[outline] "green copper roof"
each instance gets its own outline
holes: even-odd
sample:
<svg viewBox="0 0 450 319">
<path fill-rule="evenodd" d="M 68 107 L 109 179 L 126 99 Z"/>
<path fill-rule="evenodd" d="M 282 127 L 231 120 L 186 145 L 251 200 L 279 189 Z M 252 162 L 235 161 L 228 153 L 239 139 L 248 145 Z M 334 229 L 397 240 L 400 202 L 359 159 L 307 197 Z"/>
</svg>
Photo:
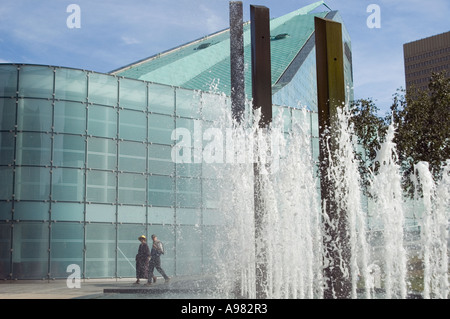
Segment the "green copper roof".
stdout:
<svg viewBox="0 0 450 319">
<path fill-rule="evenodd" d="M 230 95 L 230 41 L 229 28 L 200 39 L 148 58 L 111 72 L 116 75 L 197 90 L 208 91 L 213 82 L 218 91 Z M 277 83 L 297 55 L 314 32 L 314 16 L 325 17 L 328 12 L 310 13 L 321 5 L 325 5 L 323 1 L 319 1 L 283 16 L 270 20 L 271 40 L 271 58 L 272 80 L 274 91 L 284 84 Z M 244 50 L 246 70 L 245 74 L 246 80 L 246 96 L 251 99 L 251 56 L 250 23 L 246 22 L 244 26 Z"/>
</svg>

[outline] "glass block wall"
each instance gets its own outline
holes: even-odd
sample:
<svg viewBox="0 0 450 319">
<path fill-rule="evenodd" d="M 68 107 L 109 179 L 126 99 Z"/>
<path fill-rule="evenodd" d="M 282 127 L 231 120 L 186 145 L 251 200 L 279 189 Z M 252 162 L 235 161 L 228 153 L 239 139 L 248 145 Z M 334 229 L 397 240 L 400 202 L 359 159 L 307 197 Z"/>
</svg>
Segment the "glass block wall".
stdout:
<svg viewBox="0 0 450 319">
<path fill-rule="evenodd" d="M 156 234 L 165 244 L 166 253 L 163 258 L 163 267 L 169 276 L 203 274 L 208 272 L 208 243 L 216 234 L 215 227 L 219 227 L 215 207 L 217 196 L 211 186 L 214 175 L 207 165 L 200 163 L 175 163 L 171 158 L 172 147 L 177 142 L 171 139 L 171 132 L 178 127 L 193 129 L 196 121 L 207 122 L 215 117 L 214 105 L 203 105 L 201 96 L 210 94 L 83 70 L 49 66 L 0 64 L 0 279 L 68 278 L 67 267 L 72 264 L 80 265 L 83 278 L 135 277 L 135 257 L 139 243 L 138 236 Z M 292 117 L 301 118 L 311 124 L 314 154 L 318 155 L 318 141 L 317 114 L 312 112 L 305 113 L 289 107 L 275 107 L 275 112 L 284 109 L 287 131 Z"/>
</svg>

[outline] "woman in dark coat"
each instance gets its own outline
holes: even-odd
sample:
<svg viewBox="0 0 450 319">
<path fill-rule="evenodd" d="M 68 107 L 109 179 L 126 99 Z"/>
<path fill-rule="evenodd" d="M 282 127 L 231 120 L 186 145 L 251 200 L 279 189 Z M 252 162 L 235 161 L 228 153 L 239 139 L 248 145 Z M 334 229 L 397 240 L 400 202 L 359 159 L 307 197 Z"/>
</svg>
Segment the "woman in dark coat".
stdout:
<svg viewBox="0 0 450 319">
<path fill-rule="evenodd" d="M 136 284 L 139 284 L 141 278 L 147 279 L 148 277 L 149 261 L 150 255 L 150 251 L 146 241 L 146 237 L 143 235 L 138 238 L 138 239 L 141 243 L 138 250 L 138 254 L 136 256 L 136 277 L 137 279 Z"/>
</svg>

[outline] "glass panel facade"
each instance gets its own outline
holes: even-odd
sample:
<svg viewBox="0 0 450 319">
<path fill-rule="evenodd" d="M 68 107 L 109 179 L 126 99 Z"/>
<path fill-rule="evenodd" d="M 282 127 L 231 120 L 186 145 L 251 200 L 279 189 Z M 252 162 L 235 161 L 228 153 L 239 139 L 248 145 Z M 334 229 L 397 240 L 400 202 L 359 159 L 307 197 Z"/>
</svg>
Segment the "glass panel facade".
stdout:
<svg viewBox="0 0 450 319">
<path fill-rule="evenodd" d="M 80 134 L 82 135 L 86 133 L 86 104 L 78 102 L 60 101 L 56 101 L 54 109 L 54 131 L 59 133 Z"/>
<path fill-rule="evenodd" d="M 147 107 L 147 84 L 144 82 L 135 80 L 125 79 L 120 79 L 119 97 L 119 101 L 120 107 L 125 108 L 143 111 L 146 111 Z"/>
<path fill-rule="evenodd" d="M 172 147 L 167 145 L 150 144 L 148 147 L 148 171 L 150 174 L 155 173 L 155 174 L 172 175 L 175 169 L 175 164 L 171 157 L 172 151 Z"/>
<path fill-rule="evenodd" d="M 99 104 L 104 105 L 113 106 L 117 106 L 118 94 L 118 80 L 116 77 L 107 75 L 105 74 L 92 73 L 88 74 L 88 78 L 89 76 L 88 85 L 88 99 L 89 103 Z"/>
<path fill-rule="evenodd" d="M 177 116 L 192 117 L 198 117 L 200 112 L 200 93 L 190 90 L 180 89 L 176 89 L 176 106 L 175 110 Z"/>
<path fill-rule="evenodd" d="M 49 207 L 50 207 L 48 202 L 29 202 L 21 201 L 14 204 L 14 220 L 25 220 L 48 221 L 50 216 L 49 215 Z"/>
<path fill-rule="evenodd" d="M 19 97 L 46 98 L 53 98 L 54 69 L 49 67 L 33 66 L 29 66 L 25 65 L 19 67 L 19 87 L 18 89 Z"/>
<path fill-rule="evenodd" d="M 86 199 L 88 202 L 105 203 L 110 203 L 112 204 L 116 202 L 116 174 L 113 172 L 93 170 L 89 170 L 86 174 L 86 186 L 87 192 Z"/>
<path fill-rule="evenodd" d="M 146 201 L 146 177 L 141 174 L 137 174 L 119 173 L 118 196 L 118 202 L 126 204 L 138 204 L 145 205 Z"/>
<path fill-rule="evenodd" d="M 144 143 L 133 142 L 121 141 L 119 144 L 119 170 L 122 171 L 141 173 L 146 172 L 146 155 L 147 151 Z"/>
<path fill-rule="evenodd" d="M 55 73 L 55 99 L 59 100 L 74 101 L 78 101 L 85 102 L 87 97 L 87 73 L 83 71 L 79 70 L 68 69 L 60 68 L 56 68 Z"/>
<path fill-rule="evenodd" d="M 126 110 L 120 110 L 119 117 L 119 138 L 129 140 L 145 142 L 147 137 L 147 120 L 145 115 L 141 112 Z"/>
<path fill-rule="evenodd" d="M 83 168 L 85 161 L 85 155 L 86 141 L 85 137 L 76 135 L 65 135 L 59 134 L 54 136 L 53 144 L 53 165 L 55 166 Z"/>
<path fill-rule="evenodd" d="M 49 243 L 49 224 L 40 222 L 20 222 L 14 224 L 12 245 L 12 268 L 11 270 L 13 278 L 29 279 L 46 278 L 48 277 Z"/>
<path fill-rule="evenodd" d="M 117 111 L 115 108 L 102 106 L 98 105 L 90 105 L 88 112 L 88 134 L 93 136 L 115 138 L 117 135 Z"/>
<path fill-rule="evenodd" d="M 149 117 L 148 122 L 149 129 L 148 138 L 149 142 L 154 143 L 165 144 L 170 145 L 172 144 L 171 135 L 174 128 L 174 118 L 171 116 L 161 115 L 157 114 L 153 114 Z"/>
<path fill-rule="evenodd" d="M 84 173 L 81 169 L 63 168 L 54 168 L 52 171 L 52 199 L 58 201 L 82 201 L 84 197 Z"/>
<path fill-rule="evenodd" d="M 15 174 L 15 183 L 14 198 L 17 200 L 38 200 L 42 201 L 50 199 L 50 172 L 49 168 L 35 167 L 17 167 Z"/>
<path fill-rule="evenodd" d="M 62 221 L 67 222 L 65 221 L 70 221 L 79 222 L 84 220 L 84 215 L 85 207 L 84 203 L 57 202 L 51 202 L 51 220 Z"/>
<path fill-rule="evenodd" d="M 109 139 L 94 138 L 88 137 L 87 142 L 87 167 L 91 169 L 113 170 L 117 168 L 117 141 Z"/>
<path fill-rule="evenodd" d="M 15 142 L 14 138 L 14 134 L 9 132 L 0 132 L 0 150 L 1 148 L 0 157 L 0 165 L 11 165 L 14 161 L 14 146 Z"/>
<path fill-rule="evenodd" d="M 0 200 L 11 200 L 13 195 L 13 186 L 14 188 L 13 179 L 13 175 L 14 173 L 13 168 L 5 166 L 0 166 L 0 176 L 2 183 L 1 182 L 0 193 Z"/>
<path fill-rule="evenodd" d="M 145 233 L 145 229 L 142 225 L 128 224 L 120 224 L 117 228 L 117 277 L 133 277 L 136 275 L 135 266 L 135 257 L 137 253 L 138 249 L 138 245 L 136 245 L 136 234 L 141 234 Z"/>
<path fill-rule="evenodd" d="M 16 99 L 12 98 L 0 98 L 0 124 L 1 130 L 9 131 L 14 129 L 16 122 Z"/>
<path fill-rule="evenodd" d="M 53 278 L 67 278 L 68 274 L 67 271 L 67 267 L 72 264 L 83 265 L 83 249 L 84 245 L 83 240 L 84 228 L 82 224 L 78 223 L 51 223 L 51 230 L 50 255 L 50 265 L 51 273 Z"/>
<path fill-rule="evenodd" d="M 17 82 L 18 70 L 17 66 L 13 65 L 0 65 L 0 97 L 12 97 L 16 96 L 17 86 Z"/>
<path fill-rule="evenodd" d="M 174 114 L 175 106 L 175 89 L 172 87 L 163 85 L 155 84 L 149 84 L 148 90 L 149 102 L 148 108 L 149 112 L 153 112 L 158 113 L 172 115 Z"/>
<path fill-rule="evenodd" d="M 116 260 L 116 225 L 112 224 L 103 224 L 93 223 L 91 224 L 87 224 L 85 233 L 86 237 L 86 250 L 85 261 L 86 265 L 85 274 L 85 278 L 108 277 L 114 277 L 116 274 L 115 268 Z"/>
<path fill-rule="evenodd" d="M 11 237 L 12 225 L 5 223 L 0 223 L 0 278 L 10 278 L 11 258 Z M 9 209 L 0 204 L 0 209 L 2 209 L 2 213 L 6 212 Z M 0 213 L 0 219 L 3 219 L 3 217 Z"/>
<path fill-rule="evenodd" d="M 16 165 L 31 165 L 46 166 L 50 165 L 51 157 L 51 135 L 47 133 L 23 132 L 18 132 L 16 139 Z"/>
<path fill-rule="evenodd" d="M 209 101 L 220 98 L 230 107 L 229 98 L 158 84 L 80 70 L 56 67 L 24 65 L 0 65 L 0 233 L 0 279 L 19 279 L 66 278 L 67 265 L 76 264 L 81 267 L 83 278 L 120 277 L 135 277 L 134 260 L 139 243 L 138 236 L 156 234 L 163 243 L 166 251 L 163 260 L 163 267 L 169 276 L 199 274 L 207 271 L 211 249 L 207 244 L 216 235 L 222 221 L 216 207 L 219 180 L 215 177 L 215 166 L 198 163 L 196 155 L 207 143 L 201 143 L 202 134 L 208 128 L 213 128 L 219 112 Z M 313 139 L 312 148 L 317 151 L 318 135 L 317 114 L 311 111 L 305 112 L 285 107 L 275 107 L 274 114 L 283 112 L 286 133 L 296 121 L 307 127 Z M 192 163 L 176 163 L 172 157 L 173 146 L 179 141 L 171 139 L 175 128 L 184 128 L 191 134 L 186 140 L 190 145 Z"/>
</svg>

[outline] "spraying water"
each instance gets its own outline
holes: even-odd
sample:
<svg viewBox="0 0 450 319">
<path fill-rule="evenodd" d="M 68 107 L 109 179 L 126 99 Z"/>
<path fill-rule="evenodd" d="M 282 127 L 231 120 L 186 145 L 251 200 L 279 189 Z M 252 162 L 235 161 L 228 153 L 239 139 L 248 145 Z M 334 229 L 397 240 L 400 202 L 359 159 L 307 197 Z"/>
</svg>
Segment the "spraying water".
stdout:
<svg viewBox="0 0 450 319">
<path fill-rule="evenodd" d="M 360 186 L 360 178 L 358 168 L 358 163 L 355 157 L 356 141 L 353 127 L 350 123 L 350 117 L 347 106 L 337 108 L 337 120 L 333 126 L 336 149 L 332 155 L 333 159 L 327 173 L 332 176 L 335 200 L 338 211 L 345 212 L 346 216 L 347 226 L 343 228 L 349 233 L 345 235 L 349 238 L 349 247 L 336 246 L 336 249 L 345 250 L 349 250 L 350 257 L 348 265 L 343 264 L 339 266 L 350 276 L 352 285 L 351 298 L 357 298 L 357 289 L 359 278 L 368 278 L 369 251 L 366 236 L 366 218 L 367 214 L 362 210 L 362 194 Z M 363 290 L 366 298 L 370 298 L 370 292 L 369 281 L 365 279 Z M 338 227 L 340 221 L 336 220 L 327 222 L 334 224 L 334 227 Z M 327 263 L 333 263 L 334 261 L 328 259 Z"/>
<path fill-rule="evenodd" d="M 402 192 L 400 166 L 397 163 L 397 157 L 395 145 L 393 141 L 395 132 L 394 126 L 392 123 L 388 129 L 385 141 L 378 152 L 375 162 L 379 162 L 379 169 L 377 173 L 373 175 L 370 190 L 374 200 L 374 218 L 382 231 L 383 240 L 384 242 L 380 254 L 381 265 L 384 270 L 384 280 L 385 284 L 386 298 L 405 298 L 407 293 L 406 284 L 406 266 L 407 260 L 406 251 L 403 246 L 404 228 L 403 196 Z"/>
<path fill-rule="evenodd" d="M 225 166 L 216 172 L 221 182 L 220 211 L 224 219 L 224 230 L 226 240 L 217 242 L 216 251 L 221 255 L 216 257 L 221 260 L 220 273 L 223 291 L 233 293 L 251 298 L 256 297 L 255 284 L 255 258 L 258 247 L 265 247 L 265 258 L 267 262 L 267 278 L 266 295 L 270 298 L 323 298 L 323 271 L 324 263 L 332 263 L 323 254 L 323 245 L 322 214 L 316 175 L 316 164 L 313 159 L 308 123 L 292 121 L 292 129 L 288 132 L 283 132 L 283 114 L 279 114 L 268 129 L 262 129 L 253 123 L 258 123 L 258 112 L 254 118 L 249 119 L 242 125 L 233 125 L 230 115 L 225 115 L 228 130 L 232 126 L 233 147 L 226 150 L 234 155 L 228 158 L 252 160 Z M 352 128 L 348 123 L 348 114 L 341 111 L 339 123 L 343 123 L 337 138 L 344 146 L 334 155 L 338 160 L 330 170 L 330 174 L 335 175 L 340 191 L 336 193 L 341 207 L 348 215 L 351 260 L 350 265 L 338 264 L 352 279 L 352 297 L 356 298 L 359 275 L 367 276 L 368 251 L 365 235 L 365 214 L 362 210 L 358 171 L 353 151 Z M 262 208 L 268 213 L 264 214 L 262 243 L 255 245 L 254 204 L 253 189 L 254 185 L 252 164 L 258 158 L 263 162 L 262 168 L 260 194 Z M 255 152 L 256 156 L 249 156 L 250 152 Z M 365 289 L 368 298 L 369 289 Z"/>
<path fill-rule="evenodd" d="M 217 267 L 216 273 L 220 283 L 217 289 L 223 296 L 253 298 L 257 296 L 255 266 L 260 249 L 264 248 L 267 277 L 264 288 L 267 298 L 324 298 L 324 281 L 331 279 L 324 277 L 324 268 L 332 263 L 351 279 L 351 298 L 375 298 L 372 270 L 380 274 L 385 291 L 384 298 L 407 298 L 407 254 L 403 243 L 405 218 L 400 169 L 393 139 L 395 132 L 393 124 L 389 129 L 386 138 L 377 156 L 379 168 L 373 175 L 370 191 L 373 199 L 373 223 L 379 225 L 383 240 L 378 254 L 373 255 L 367 236 L 367 213 L 363 209 L 358 164 L 354 155 L 356 143 L 346 107 L 338 110 L 334 137 L 339 146 L 332 155 L 334 159 L 327 172 L 334 177 L 336 201 L 346 216 L 349 259 L 348 264 L 338 260 L 330 260 L 324 252 L 324 243 L 327 239 L 323 227 L 326 222 L 337 227 L 336 221 L 329 221 L 321 209 L 319 185 L 316 174 L 317 164 L 313 158 L 309 123 L 298 122 L 292 117 L 288 132 L 284 130 L 283 114 L 279 113 L 268 128 L 258 128 L 259 112 L 247 112 L 246 118 L 238 125 L 233 119 L 224 97 L 220 96 L 202 102 L 224 111 L 220 116 L 216 115 L 211 125 L 220 130 L 226 141 L 223 164 L 215 166 L 213 182 L 217 182 L 219 186 L 212 188 L 219 193 L 217 212 L 222 224 L 217 229 L 213 246 L 213 258 Z M 448 234 L 447 230 L 449 181 L 448 166 L 444 177 L 438 186 L 430 189 L 431 207 L 437 211 L 440 217 L 424 219 L 422 231 L 425 271 L 425 296 L 448 298 L 447 246 Z M 254 162 L 260 160 L 260 206 L 265 212 L 262 222 L 262 236 L 255 244 L 255 229 Z M 424 174 L 420 179 L 423 184 L 426 180 L 422 163 L 416 168 Z M 335 250 L 345 249 L 336 243 Z"/>
<path fill-rule="evenodd" d="M 450 191 L 449 184 L 449 161 L 447 161 L 441 181 L 436 185 L 430 172 L 429 167 L 427 162 L 419 162 L 414 166 L 417 172 L 416 187 L 421 187 L 422 193 L 421 199 L 424 205 L 424 213 L 421 228 L 422 247 L 424 270 L 424 298 L 448 298 L 449 289 L 448 274 L 448 254 L 447 250 L 448 234 L 448 219 L 449 195 Z"/>
</svg>

